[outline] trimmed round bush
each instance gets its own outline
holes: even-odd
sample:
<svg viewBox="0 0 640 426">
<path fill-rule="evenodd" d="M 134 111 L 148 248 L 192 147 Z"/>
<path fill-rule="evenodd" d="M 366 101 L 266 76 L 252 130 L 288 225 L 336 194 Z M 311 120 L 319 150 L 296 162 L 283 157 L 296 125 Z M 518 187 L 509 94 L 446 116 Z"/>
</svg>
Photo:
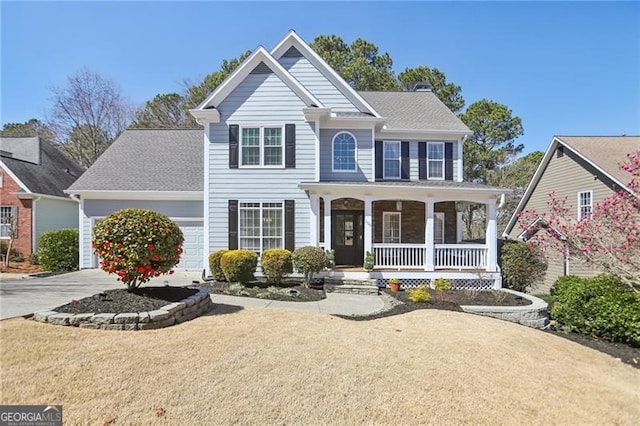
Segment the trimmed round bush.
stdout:
<svg viewBox="0 0 640 426">
<path fill-rule="evenodd" d="M 452 284 L 451 280 L 444 278 L 437 278 L 434 283 L 434 289 L 438 292 L 446 291 L 451 290 L 452 286 Z"/>
<path fill-rule="evenodd" d="M 257 266 L 258 256 L 255 252 L 247 250 L 229 250 L 221 256 L 220 263 L 222 270 L 227 281 L 232 282 L 238 282 L 242 284 L 248 283 L 254 279 L 254 274 Z"/>
<path fill-rule="evenodd" d="M 114 273 L 118 275 L 118 279 L 126 285 L 129 290 L 138 287 L 152 278 L 167 273 L 173 273 L 172 268 L 178 264 L 182 253 L 183 235 L 179 227 L 166 216 L 160 213 L 144 209 L 124 209 L 109 215 L 95 226 L 92 245 L 95 254 L 99 256 L 101 268 L 110 274 Z"/>
<path fill-rule="evenodd" d="M 226 279 L 220 263 L 222 256 L 230 250 L 222 249 L 223 250 L 218 250 L 209 254 L 209 264 L 211 273 L 213 277 L 216 281 L 225 281 Z"/>
<path fill-rule="evenodd" d="M 425 285 L 422 285 L 417 288 L 413 289 L 407 289 L 408 299 L 415 303 L 423 303 L 428 302 L 431 298 L 431 293 L 427 289 Z"/>
<path fill-rule="evenodd" d="M 292 252 L 284 249 L 268 249 L 263 252 L 261 260 L 261 264 L 265 275 L 270 282 L 277 285 L 281 284 L 283 278 L 288 274 L 293 272 Z"/>
<path fill-rule="evenodd" d="M 547 268 L 547 262 L 540 248 L 534 244 L 518 241 L 505 241 L 501 250 L 501 265 L 503 276 L 503 283 L 505 287 L 517 291 L 524 292 L 533 287 L 544 278 Z"/>
<path fill-rule="evenodd" d="M 321 248 L 312 246 L 306 246 L 298 249 L 293 252 L 293 263 L 297 271 L 303 274 L 305 285 L 308 287 L 313 274 L 322 271 L 325 267 L 327 260 L 325 251 Z"/>
<path fill-rule="evenodd" d="M 593 278 L 581 278 L 573 276 L 560 277 L 556 282 L 554 302 L 551 311 L 551 316 L 561 328 L 583 334 L 596 336 L 608 340 L 640 345 L 640 294 L 634 292 L 620 280 L 611 276 L 601 275 Z"/>
<path fill-rule="evenodd" d="M 79 231 L 76 229 L 61 229 L 43 233 L 40 238 L 37 254 L 37 258 L 41 266 L 42 270 L 58 272 L 63 271 L 73 271 L 78 269 L 79 261 Z"/>
</svg>

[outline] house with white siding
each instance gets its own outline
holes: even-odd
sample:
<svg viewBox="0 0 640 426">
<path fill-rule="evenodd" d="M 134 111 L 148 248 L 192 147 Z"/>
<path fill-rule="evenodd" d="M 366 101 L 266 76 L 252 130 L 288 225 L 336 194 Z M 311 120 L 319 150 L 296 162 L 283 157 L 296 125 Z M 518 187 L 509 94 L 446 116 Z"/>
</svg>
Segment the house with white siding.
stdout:
<svg viewBox="0 0 640 426">
<path fill-rule="evenodd" d="M 383 285 L 391 277 L 402 278 L 409 286 L 441 276 L 457 280 L 458 284 L 487 288 L 501 285 L 497 259 L 496 212 L 506 190 L 467 182 L 463 179 L 463 142 L 472 132 L 427 88 L 409 92 L 358 92 L 348 84 L 292 30 L 270 51 L 260 46 L 191 113 L 204 128 L 199 130 L 127 130 L 67 192 L 79 198 L 82 236 L 81 268 L 97 267 L 89 245 L 93 225 L 104 216 L 122 207 L 148 207 L 172 217 L 185 231 L 185 251 L 180 268 L 208 270 L 208 253 L 221 249 L 247 249 L 259 252 L 277 246 L 291 250 L 310 245 L 335 251 L 336 274 L 355 278 L 369 276 L 361 269 L 366 251 L 376 255 L 373 276 Z M 462 239 L 462 206 L 466 203 L 481 203 L 486 207 L 486 239 L 469 244 Z"/>
</svg>

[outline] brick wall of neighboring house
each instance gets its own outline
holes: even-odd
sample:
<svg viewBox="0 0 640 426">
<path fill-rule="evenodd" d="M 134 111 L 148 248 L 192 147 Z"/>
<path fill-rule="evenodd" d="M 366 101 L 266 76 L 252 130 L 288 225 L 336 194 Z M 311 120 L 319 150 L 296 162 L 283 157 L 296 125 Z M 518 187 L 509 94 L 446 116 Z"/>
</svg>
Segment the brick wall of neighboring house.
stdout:
<svg viewBox="0 0 640 426">
<path fill-rule="evenodd" d="M 12 194 L 13 193 L 21 190 L 20 186 L 6 173 L 2 171 L 2 186 L 0 189 L 0 206 L 14 206 L 18 208 L 18 238 L 14 240 L 13 247 L 21 253 L 25 257 L 32 253 L 32 200 L 23 200 Z"/>
</svg>

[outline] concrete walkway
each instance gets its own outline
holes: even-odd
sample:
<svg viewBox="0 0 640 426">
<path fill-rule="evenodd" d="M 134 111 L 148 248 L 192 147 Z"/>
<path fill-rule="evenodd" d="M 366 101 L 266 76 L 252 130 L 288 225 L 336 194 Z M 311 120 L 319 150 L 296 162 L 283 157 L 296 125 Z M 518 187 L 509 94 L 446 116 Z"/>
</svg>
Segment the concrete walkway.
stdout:
<svg viewBox="0 0 640 426">
<path fill-rule="evenodd" d="M 105 290 L 123 288 L 123 284 L 117 281 L 114 276 L 98 269 L 88 269 L 46 277 L 34 277 L 6 279 L 0 274 L 0 319 L 29 315 L 40 310 L 46 310 L 68 303 L 73 299 L 88 297 Z M 328 293 L 327 298 L 317 302 L 287 302 L 212 294 L 212 299 L 214 303 L 236 306 L 290 310 L 325 314 L 364 315 L 380 311 L 385 305 L 379 296 L 356 295 L 333 293 Z M 172 285 L 183 286 L 198 282 L 201 274 L 193 272 L 177 272 L 172 275 L 167 275 L 152 279 L 147 285 L 152 286 Z"/>
</svg>

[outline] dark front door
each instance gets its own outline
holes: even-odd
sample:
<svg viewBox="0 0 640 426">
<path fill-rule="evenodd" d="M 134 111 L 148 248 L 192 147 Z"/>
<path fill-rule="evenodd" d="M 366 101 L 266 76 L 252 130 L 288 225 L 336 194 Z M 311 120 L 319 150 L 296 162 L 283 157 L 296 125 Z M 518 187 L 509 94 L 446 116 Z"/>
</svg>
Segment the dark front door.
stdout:
<svg viewBox="0 0 640 426">
<path fill-rule="evenodd" d="M 363 211 L 354 211 L 341 210 L 337 211 L 332 211 L 332 246 L 335 251 L 335 259 L 336 265 L 346 265 L 363 266 L 364 249 L 363 242 L 364 216 Z"/>
</svg>

